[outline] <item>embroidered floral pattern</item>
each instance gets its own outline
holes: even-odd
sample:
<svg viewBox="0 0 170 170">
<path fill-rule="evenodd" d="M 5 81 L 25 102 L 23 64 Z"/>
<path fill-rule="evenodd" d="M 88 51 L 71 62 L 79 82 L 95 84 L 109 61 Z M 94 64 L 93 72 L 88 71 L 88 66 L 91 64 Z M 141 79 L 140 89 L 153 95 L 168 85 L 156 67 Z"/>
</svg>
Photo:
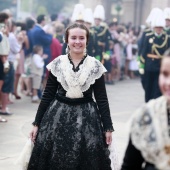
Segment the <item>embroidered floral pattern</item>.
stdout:
<svg viewBox="0 0 170 170">
<path fill-rule="evenodd" d="M 155 100 L 151 100 L 147 105 L 136 111 L 132 122 L 131 130 L 131 134 L 132 142 L 136 148 L 140 150 L 145 160 L 153 164 L 160 170 L 170 170 L 170 166 L 169 162 L 170 160 L 170 156 L 166 151 L 166 146 L 170 146 L 170 139 L 168 131 L 167 112 L 167 102 L 166 98 L 162 96 L 162 97 L 159 98 Z"/>
<path fill-rule="evenodd" d="M 111 170 L 111 161 L 109 158 L 110 153 L 108 147 L 105 142 L 105 138 L 98 113 L 96 103 L 92 102 L 79 105 L 70 105 L 62 103 L 56 100 L 54 100 L 45 115 L 41 123 L 39 131 L 29 164 L 28 170 Z"/>
</svg>

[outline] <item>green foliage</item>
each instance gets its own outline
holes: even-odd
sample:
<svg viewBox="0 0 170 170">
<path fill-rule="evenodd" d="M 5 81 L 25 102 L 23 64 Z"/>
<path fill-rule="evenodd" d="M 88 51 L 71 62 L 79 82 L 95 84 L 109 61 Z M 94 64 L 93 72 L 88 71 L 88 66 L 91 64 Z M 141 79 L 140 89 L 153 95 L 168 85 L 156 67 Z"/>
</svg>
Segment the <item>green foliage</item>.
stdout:
<svg viewBox="0 0 170 170">
<path fill-rule="evenodd" d="M 21 10 L 23 11 L 30 12 L 30 11 L 35 13 L 37 14 L 42 13 L 46 14 L 47 13 L 51 14 L 55 13 L 59 13 L 65 5 L 66 7 L 68 3 L 68 2 L 74 3 L 78 3 L 79 1 L 79 0 L 20 0 L 21 4 Z M 0 10 L 6 9 L 7 8 L 11 8 L 12 6 L 16 6 L 17 0 L 0 0 Z M 30 6 L 31 1 L 32 1 L 32 3 Z M 30 8 L 31 6 L 31 10 Z"/>
<path fill-rule="evenodd" d="M 29 2 L 28 0 L 21 0 L 21 9 L 22 11 L 26 11 L 29 12 L 30 11 L 29 7 L 30 9 Z"/>
<path fill-rule="evenodd" d="M 37 11 L 37 15 L 45 14 L 46 15 L 48 13 L 45 7 L 41 5 L 42 6 L 38 6 Z"/>
<path fill-rule="evenodd" d="M 4 9 L 5 9 L 9 8 L 8 9 L 13 5 L 13 0 L 0 0 L 0 11 Z"/>
<path fill-rule="evenodd" d="M 57 13 L 61 12 L 59 11 L 62 10 L 63 7 L 67 5 L 68 0 L 41 0 L 36 0 L 37 5 L 40 4 L 45 7 L 46 7 L 46 9 L 49 14 Z M 78 3 L 78 0 L 69 0 L 70 1 L 74 3 Z"/>
</svg>

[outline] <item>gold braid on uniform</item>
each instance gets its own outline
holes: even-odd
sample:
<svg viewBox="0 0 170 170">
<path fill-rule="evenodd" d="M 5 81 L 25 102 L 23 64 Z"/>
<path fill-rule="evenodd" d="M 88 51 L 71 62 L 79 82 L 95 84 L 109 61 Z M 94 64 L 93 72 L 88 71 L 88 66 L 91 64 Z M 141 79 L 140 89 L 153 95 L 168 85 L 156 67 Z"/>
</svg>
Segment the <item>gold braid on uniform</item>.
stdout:
<svg viewBox="0 0 170 170">
<path fill-rule="evenodd" d="M 99 36 L 103 36 L 106 32 L 108 28 L 105 26 L 104 27 L 104 28 L 102 32 L 96 35 L 99 37 Z"/>
<path fill-rule="evenodd" d="M 152 32 L 150 32 L 145 35 L 148 36 L 155 34 Z"/>
<path fill-rule="evenodd" d="M 149 28 L 147 28 L 143 31 L 146 32 L 151 31 L 151 29 Z"/>
<path fill-rule="evenodd" d="M 162 44 L 162 45 L 153 44 L 152 47 L 152 53 L 155 52 L 157 56 L 158 55 L 161 59 L 162 57 L 158 51 L 157 48 L 162 48 L 167 44 L 168 36 L 169 35 L 165 35 L 165 39 L 163 43 Z"/>
<path fill-rule="evenodd" d="M 145 63 L 145 60 L 143 56 L 140 56 L 140 61 L 143 63 Z"/>
</svg>

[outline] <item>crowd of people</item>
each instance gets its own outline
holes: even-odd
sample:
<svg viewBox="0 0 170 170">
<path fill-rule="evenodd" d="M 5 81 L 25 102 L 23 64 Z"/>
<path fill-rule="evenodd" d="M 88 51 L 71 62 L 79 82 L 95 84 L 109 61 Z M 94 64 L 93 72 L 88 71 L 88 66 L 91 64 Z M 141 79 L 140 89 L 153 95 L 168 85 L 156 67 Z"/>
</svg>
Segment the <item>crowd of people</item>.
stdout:
<svg viewBox="0 0 170 170">
<path fill-rule="evenodd" d="M 67 46 L 63 39 L 64 35 L 64 31 L 69 24 L 74 23 L 83 23 L 89 29 L 90 33 L 87 49 L 87 54 L 94 57 L 103 63 L 107 70 L 105 77 L 105 83 L 110 85 L 115 83 L 116 81 L 124 79 L 134 78 L 134 71 L 138 70 L 136 59 L 137 57 L 137 38 L 139 34 L 139 29 L 136 29 L 130 25 L 120 25 L 116 22 L 104 23 L 105 17 L 103 6 L 99 5 L 96 8 L 93 16 L 92 10 L 88 8 L 86 10 L 82 4 L 76 4 L 69 22 L 62 21 L 64 22 L 59 21 L 56 14 L 51 15 L 50 19 L 44 15 L 39 15 L 36 19 L 31 17 L 27 18 L 23 21 L 15 22 L 9 10 L 4 10 L 0 13 L 1 37 L 2 39 L 0 48 L 4 50 L 0 50 L 1 60 L 2 79 L 3 84 L 1 90 L 1 106 L 0 115 L 12 115 L 7 106 L 13 103 L 13 98 L 18 100 L 21 99 L 21 92 L 27 96 L 31 96 L 31 101 L 34 103 L 39 103 L 43 90 L 45 86 L 48 73 L 45 66 L 51 61 L 60 55 L 67 53 Z M 6 122 L 5 118 L 0 121 Z"/>
<path fill-rule="evenodd" d="M 46 25 L 45 16 L 41 15 L 37 17 L 37 21 L 31 18 L 27 18 L 25 22 L 15 22 L 10 15 L 6 12 L 1 12 L 0 15 L 1 35 L 2 39 L 0 46 L 1 64 L 1 106 L 0 115 L 11 115 L 12 113 L 8 111 L 7 105 L 13 103 L 10 97 L 10 95 L 14 96 L 18 101 L 22 97 L 18 94 L 21 92 L 28 96 L 31 96 L 31 101 L 34 103 L 38 103 L 41 97 L 43 82 L 45 85 L 45 80 L 48 74 L 45 67 L 48 63 L 61 54 L 62 49 L 62 45 L 57 38 L 54 38 L 56 33 L 56 29 L 54 25 Z M 6 121 L 3 118 L 2 121 Z"/>
<path fill-rule="evenodd" d="M 30 136 L 35 145 L 28 165 L 28 169 L 80 169 L 111 170 L 111 162 L 108 147 L 112 141 L 112 133 L 114 130 L 112 123 L 106 91 L 105 84 L 111 85 L 120 80 L 125 79 L 132 79 L 140 73 L 142 86 L 145 92 L 145 102 L 148 102 L 145 106 L 138 110 L 132 120 L 129 142 L 121 168 L 123 170 L 161 170 L 170 169 L 169 162 L 169 148 L 170 144 L 169 135 L 169 126 L 170 122 L 169 118 L 170 88 L 170 54 L 168 50 L 170 46 L 170 8 L 166 8 L 164 11 L 158 8 L 153 8 L 146 21 L 147 25 L 142 32 L 139 27 L 133 27 L 131 23 L 126 25 L 115 22 L 105 23 L 105 12 L 102 5 L 97 5 L 93 13 L 89 7 L 85 9 L 83 4 L 76 4 L 69 22 L 62 22 L 58 20 L 56 14 L 51 15 L 49 22 L 45 15 L 38 15 L 36 19 L 32 18 L 28 18 L 23 22 L 15 22 L 9 12 L 5 10 L 0 13 L 0 89 L 1 115 L 12 115 L 7 106 L 13 102 L 9 95 L 13 95 L 17 100 L 21 99 L 19 91 L 30 97 L 33 103 L 40 103 L 38 109 Z M 159 129 L 160 122 L 165 120 L 167 125 Z M 159 161 L 162 155 L 166 159 L 162 162 Z M 6 122 L 6 119 L 0 117 L 0 122 Z M 94 94 L 95 102 L 93 100 L 92 94 Z"/>
</svg>

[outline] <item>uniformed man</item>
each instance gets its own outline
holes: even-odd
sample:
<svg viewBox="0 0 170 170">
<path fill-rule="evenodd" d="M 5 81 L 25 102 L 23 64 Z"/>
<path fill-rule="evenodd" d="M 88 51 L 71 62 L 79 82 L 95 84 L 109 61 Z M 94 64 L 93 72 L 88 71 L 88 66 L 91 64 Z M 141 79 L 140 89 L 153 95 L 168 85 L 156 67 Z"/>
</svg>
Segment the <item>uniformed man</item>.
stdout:
<svg viewBox="0 0 170 170">
<path fill-rule="evenodd" d="M 158 14 L 158 13 L 162 13 L 162 10 L 158 8 L 153 8 L 150 13 L 146 20 L 146 25 L 147 25 L 144 31 L 143 32 L 143 33 L 140 39 L 139 38 L 138 48 L 138 52 L 139 60 L 143 60 L 141 57 L 143 46 L 144 48 L 144 42 L 146 35 L 146 34 L 151 33 L 153 32 L 153 28 L 151 27 L 151 23 L 155 18 Z"/>
<path fill-rule="evenodd" d="M 92 30 L 96 35 L 96 37 L 94 47 L 95 50 L 94 53 L 95 58 L 102 62 L 103 58 L 104 57 L 108 57 L 109 53 L 109 40 L 111 40 L 111 36 L 109 32 L 108 27 L 106 24 L 102 24 L 102 20 L 103 22 L 105 19 L 105 13 L 104 9 L 102 5 L 97 5 L 94 11 L 94 27 L 93 25 Z"/>
<path fill-rule="evenodd" d="M 153 32 L 147 33 L 144 42 L 144 46 L 142 52 L 143 63 L 145 64 L 144 67 L 143 71 L 144 75 L 144 82 L 145 98 L 145 102 L 147 102 L 151 99 L 157 98 L 157 97 L 161 96 L 161 94 L 158 83 L 158 80 L 160 68 L 160 64 L 162 56 L 164 53 L 169 47 L 170 46 L 169 39 L 168 35 L 164 32 L 165 22 L 164 18 L 163 11 L 161 13 L 157 14 L 157 15 L 152 21 L 151 25 L 153 29 Z"/>
<path fill-rule="evenodd" d="M 153 28 L 151 27 L 151 23 L 154 19 L 159 13 L 162 13 L 162 10 L 158 8 L 153 8 L 150 13 L 146 20 L 146 25 L 147 25 L 141 37 L 138 42 L 138 58 L 139 68 L 139 72 L 141 76 L 141 81 L 143 89 L 144 89 L 144 78 L 143 74 L 144 66 L 144 58 L 142 56 L 142 51 L 145 45 L 144 43 L 146 36 L 146 34 L 152 33 L 153 32 Z"/>
<path fill-rule="evenodd" d="M 71 19 L 72 23 L 76 22 L 77 23 L 83 24 L 84 22 L 84 11 L 85 9 L 83 4 L 76 4 L 74 8 L 73 13 Z"/>
<path fill-rule="evenodd" d="M 84 12 L 84 22 L 85 26 L 89 29 L 90 34 L 88 43 L 87 48 L 87 54 L 91 56 L 94 56 L 94 51 L 95 53 L 94 47 L 95 39 L 96 35 L 94 31 L 91 29 L 92 25 L 94 22 L 93 14 L 92 9 L 88 8 L 86 8 Z"/>
<path fill-rule="evenodd" d="M 165 8 L 164 10 L 164 14 L 166 25 L 164 29 L 167 34 L 170 35 L 170 8 Z"/>
</svg>

